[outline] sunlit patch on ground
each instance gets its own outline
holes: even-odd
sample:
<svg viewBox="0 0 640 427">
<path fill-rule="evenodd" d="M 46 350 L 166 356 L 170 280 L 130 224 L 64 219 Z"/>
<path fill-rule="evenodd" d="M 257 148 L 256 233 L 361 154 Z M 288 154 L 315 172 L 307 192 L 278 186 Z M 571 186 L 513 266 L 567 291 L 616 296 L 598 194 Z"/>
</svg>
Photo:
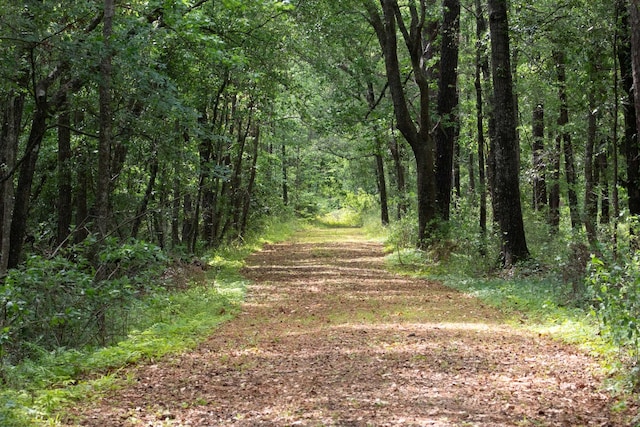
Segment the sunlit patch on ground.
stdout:
<svg viewBox="0 0 640 427">
<path fill-rule="evenodd" d="M 435 283 L 402 277 L 384 271 L 382 246 L 360 239 L 354 230 L 315 230 L 297 238 L 297 243 L 271 245 L 253 256 L 244 274 L 253 281 L 239 317 L 228 323 L 198 349 L 166 363 L 140 369 L 131 387 L 113 393 L 81 416 L 85 426 L 409 426 L 624 426 L 624 421 L 609 411 L 609 397 L 602 392 L 597 363 L 583 352 L 538 335 L 505 325 L 503 315 L 474 299 Z"/>
</svg>

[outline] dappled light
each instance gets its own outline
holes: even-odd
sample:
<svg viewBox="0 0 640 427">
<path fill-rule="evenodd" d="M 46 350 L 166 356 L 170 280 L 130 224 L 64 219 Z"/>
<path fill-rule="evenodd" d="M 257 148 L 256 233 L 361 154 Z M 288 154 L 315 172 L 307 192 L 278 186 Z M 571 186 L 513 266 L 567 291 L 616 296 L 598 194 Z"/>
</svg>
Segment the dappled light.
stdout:
<svg viewBox="0 0 640 427">
<path fill-rule="evenodd" d="M 348 242 L 330 242 L 317 237 L 318 243 L 301 242 L 269 245 L 251 257 L 243 273 L 253 281 L 238 318 L 226 324 L 196 351 L 130 373 L 134 380 L 125 390 L 119 390 L 82 415 L 82 425 L 253 426 L 257 425 L 350 426 L 443 426 L 624 425 L 621 414 L 611 414 L 609 396 L 602 391 L 602 379 L 598 363 L 583 352 L 540 335 L 507 326 L 502 314 L 478 301 L 434 282 L 395 275 L 384 271 L 382 246 L 353 238 Z"/>
</svg>

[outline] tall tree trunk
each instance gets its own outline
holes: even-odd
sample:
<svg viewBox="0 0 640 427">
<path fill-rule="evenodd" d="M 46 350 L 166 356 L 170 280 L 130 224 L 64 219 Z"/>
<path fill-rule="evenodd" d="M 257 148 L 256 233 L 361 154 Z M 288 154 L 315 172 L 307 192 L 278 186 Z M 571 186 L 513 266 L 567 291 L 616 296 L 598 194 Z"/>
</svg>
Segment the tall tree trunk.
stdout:
<svg viewBox="0 0 640 427">
<path fill-rule="evenodd" d="M 88 230 L 87 226 L 88 218 L 88 201 L 89 159 L 89 150 L 83 143 L 79 149 L 77 159 L 77 164 L 76 181 L 77 183 L 75 205 L 75 229 L 73 238 L 75 243 L 79 243 L 85 240 L 88 235 Z"/>
<path fill-rule="evenodd" d="M 242 209 L 241 223 L 239 236 L 242 237 L 246 234 L 248 224 L 248 220 L 251 208 L 251 201 L 253 197 L 253 193 L 257 171 L 257 163 L 259 154 L 260 138 L 260 127 L 255 125 L 253 132 L 253 143 L 251 157 L 252 159 L 247 186 L 244 195 L 244 199 Z"/>
<path fill-rule="evenodd" d="M 619 18 L 618 26 L 616 27 L 618 43 L 616 48 L 620 70 L 622 87 L 626 95 L 623 105 L 623 109 L 625 124 L 624 146 L 626 162 L 627 178 L 626 186 L 628 195 L 629 213 L 633 215 L 640 215 L 640 154 L 639 141 L 637 137 L 636 110 L 634 102 L 634 88 L 630 31 L 629 14 L 626 6 L 627 0 L 616 0 L 617 14 Z"/>
<path fill-rule="evenodd" d="M 386 182 L 384 164 L 384 160 L 382 156 L 378 151 L 374 155 L 376 163 L 376 169 L 377 183 L 379 194 L 380 201 L 381 217 L 380 217 L 382 225 L 389 225 L 389 214 L 387 193 L 386 186 L 387 188 Z"/>
<path fill-rule="evenodd" d="M 630 0 L 629 12 L 631 39 L 631 50 L 632 68 L 633 88 L 640 88 L 640 0 Z M 640 113 L 640 90 L 633 90 L 635 111 Z M 640 114 L 636 114 L 636 129 L 640 129 Z"/>
<path fill-rule="evenodd" d="M 0 277 L 5 275 L 9 266 L 9 258 L 11 243 L 11 231 L 14 208 L 15 204 L 14 181 L 12 173 L 16 164 L 20 129 L 25 98 L 25 94 L 12 94 L 9 95 L 3 115 L 3 120 L 0 127 L 0 138 L 2 162 L 4 163 L 4 170 L 2 174 L 2 234 L 0 250 Z"/>
<path fill-rule="evenodd" d="M 533 161 L 533 206 L 536 211 L 542 210 L 547 203 L 547 195 L 545 171 L 546 167 L 545 161 L 544 144 L 544 108 L 542 104 L 538 104 L 534 110 L 532 122 L 533 145 L 532 149 Z"/>
<path fill-rule="evenodd" d="M 137 238 L 142 222 L 147 213 L 149 203 L 155 190 L 155 185 L 159 167 L 159 163 L 156 148 L 154 146 L 150 164 L 149 177 L 143 198 L 139 205 L 134 218 L 132 226 L 131 235 L 133 239 Z"/>
<path fill-rule="evenodd" d="M 376 172 L 378 192 L 380 201 L 381 221 L 382 225 L 389 225 L 389 214 L 387 190 L 386 179 L 384 165 L 384 160 L 382 154 L 384 148 L 381 139 L 378 126 L 374 124 L 374 134 L 375 146 L 374 155 L 376 163 Z M 366 97 L 370 110 L 372 110 L 376 107 L 376 103 L 373 85 L 370 81 L 367 85 L 367 92 Z"/>
<path fill-rule="evenodd" d="M 394 132 L 391 128 L 391 138 L 389 141 L 389 150 L 393 160 L 395 176 L 395 180 L 397 195 L 396 219 L 401 221 L 408 209 L 406 190 L 405 167 L 403 163 L 403 152 L 402 148 L 399 144 Z"/>
<path fill-rule="evenodd" d="M 181 185 L 177 170 L 175 170 L 174 175 L 172 189 L 172 202 L 171 225 L 171 248 L 175 250 L 180 243 L 180 212 L 181 190 Z"/>
<path fill-rule="evenodd" d="M 282 201 L 285 206 L 289 206 L 289 198 L 288 175 L 288 165 L 286 149 L 286 144 L 283 142 L 281 146 L 282 166 L 282 189 L 281 187 L 282 195 Z"/>
<path fill-rule="evenodd" d="M 518 157 L 518 148 L 515 124 L 516 120 L 514 111 L 512 78 L 510 70 L 509 28 L 507 14 L 506 0 L 489 0 L 489 16 L 491 40 L 491 56 L 494 96 L 494 106 L 493 110 L 496 123 L 495 148 L 496 172 L 495 181 L 495 190 L 497 220 L 500 227 L 502 242 L 502 257 L 504 266 L 509 266 L 529 257 L 529 253 L 526 242 L 520 197 Z"/>
<path fill-rule="evenodd" d="M 450 215 L 454 154 L 454 146 L 459 125 L 456 111 L 458 104 L 457 81 L 459 24 L 460 8 L 459 0 L 443 0 L 443 20 L 441 30 L 441 49 L 438 87 L 437 108 L 438 122 L 435 129 L 436 161 L 436 180 L 438 213 L 441 220 L 448 220 Z"/>
<path fill-rule="evenodd" d="M 96 214 L 96 224 L 98 235 L 102 238 L 106 236 L 108 232 L 111 172 L 110 165 L 111 160 L 112 126 L 113 115 L 112 106 L 112 60 L 113 56 L 111 39 L 113 30 L 113 21 L 115 14 L 115 0 L 104 0 L 103 33 L 104 55 L 100 63 L 99 100 L 99 127 L 98 162 L 96 200 L 95 208 Z"/>
<path fill-rule="evenodd" d="M 370 22 L 376 32 L 384 56 L 386 73 L 394 108 L 397 127 L 412 148 L 416 163 L 418 210 L 418 245 L 423 248 L 431 236 L 437 219 L 435 173 L 435 144 L 431 135 L 430 100 L 429 81 L 423 59 L 423 32 L 426 15 L 426 1 L 422 0 L 418 6 L 414 3 L 410 3 L 409 11 L 411 19 L 410 28 L 406 27 L 397 0 L 382 0 L 382 18 L 373 0 L 366 2 Z M 419 91 L 419 110 L 417 120 L 412 117 L 404 90 L 398 56 L 397 27 L 402 34 L 411 60 L 413 75 Z"/>
<path fill-rule="evenodd" d="M 580 225 L 580 215 L 578 206 L 577 187 L 577 183 L 572 142 L 570 133 L 564 128 L 569 124 L 568 105 L 568 100 L 566 90 L 566 57 L 564 51 L 554 51 L 553 55 L 556 63 L 558 86 L 558 94 L 560 102 L 560 114 L 558 118 L 558 124 L 560 135 L 562 142 L 562 150 L 565 162 L 565 178 L 567 182 L 567 191 L 572 229 L 577 229 Z"/>
<path fill-rule="evenodd" d="M 58 213 L 57 224 L 57 244 L 61 245 L 68 241 L 71 229 L 73 211 L 72 206 L 72 167 L 71 162 L 72 158 L 71 147 L 71 124 L 69 106 L 65 95 L 65 97 L 59 117 L 58 134 L 58 204 L 57 209 Z"/>
<path fill-rule="evenodd" d="M 594 181 L 599 183 L 600 189 L 601 206 L 600 213 L 600 224 L 610 224 L 611 214 L 611 203 L 609 183 L 609 176 L 608 165 L 609 159 L 608 152 L 610 151 L 609 147 L 599 150 L 596 156 L 597 167 L 594 171 L 598 174 L 594 176 Z"/>
<path fill-rule="evenodd" d="M 596 183 L 594 177 L 594 170 L 597 166 L 594 165 L 595 159 L 594 152 L 596 145 L 597 124 L 596 121 L 596 109 L 594 79 L 591 79 L 591 86 L 589 90 L 589 106 L 587 140 L 585 150 L 584 168 L 585 178 L 585 195 L 584 224 L 588 240 L 592 248 L 595 248 L 598 242 L 596 229 L 597 213 L 597 204 L 598 196 L 596 190 Z"/>
<path fill-rule="evenodd" d="M 15 194 L 15 202 L 10 234 L 10 248 L 8 260 L 8 268 L 13 268 L 17 267 L 21 260 L 29 210 L 32 187 L 35 170 L 41 144 L 47 129 L 47 125 L 48 107 L 46 97 L 46 89 L 42 88 L 36 88 L 36 106 L 33 115 L 32 123 L 25 153 L 22 159 L 22 164 L 19 170 L 18 182 Z"/>
<path fill-rule="evenodd" d="M 485 19 L 481 0 L 475 0 L 476 24 L 476 33 L 477 41 L 476 47 L 475 72 L 476 112 L 477 133 L 478 171 L 480 206 L 479 219 L 480 235 L 483 247 L 482 250 L 484 253 L 484 241 L 487 229 L 487 189 L 485 159 L 485 147 L 484 116 L 484 104 L 482 82 L 482 77 L 488 75 L 488 61 L 483 40 L 488 27 Z"/>
<path fill-rule="evenodd" d="M 554 145 L 550 153 L 551 172 L 550 170 L 551 180 L 549 190 L 549 208 L 548 223 L 552 233 L 556 234 L 559 232 L 560 216 L 560 181 L 561 155 L 562 147 L 560 138 L 556 136 Z"/>
</svg>

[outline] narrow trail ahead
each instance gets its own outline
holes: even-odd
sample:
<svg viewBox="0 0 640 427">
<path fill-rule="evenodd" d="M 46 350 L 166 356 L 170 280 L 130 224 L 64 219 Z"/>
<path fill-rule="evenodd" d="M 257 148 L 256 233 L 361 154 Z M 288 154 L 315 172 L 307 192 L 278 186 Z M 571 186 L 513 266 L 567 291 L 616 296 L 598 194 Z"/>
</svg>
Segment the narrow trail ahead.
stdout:
<svg viewBox="0 0 640 427">
<path fill-rule="evenodd" d="M 82 426 L 497 426 L 625 426 L 609 411 L 610 399 L 601 390 L 597 362 L 575 348 L 505 325 L 499 313 L 480 302 L 435 283 L 395 275 L 384 271 L 382 246 L 359 237 L 353 231 L 317 230 L 288 243 L 269 245 L 251 257 L 244 273 L 253 281 L 240 315 L 219 329 L 195 351 L 135 370 L 136 384 L 115 392 L 80 413 Z"/>
</svg>

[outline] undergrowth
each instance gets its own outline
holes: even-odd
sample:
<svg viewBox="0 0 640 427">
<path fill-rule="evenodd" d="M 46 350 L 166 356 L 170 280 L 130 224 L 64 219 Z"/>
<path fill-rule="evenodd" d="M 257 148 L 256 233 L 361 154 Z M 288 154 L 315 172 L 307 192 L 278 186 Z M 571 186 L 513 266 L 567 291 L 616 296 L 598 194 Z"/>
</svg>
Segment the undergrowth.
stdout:
<svg viewBox="0 0 640 427">
<path fill-rule="evenodd" d="M 80 400 L 95 398 L 105 391 L 120 386 L 125 368 L 138 363 L 151 363 L 166 355 L 179 353 L 194 347 L 208 336 L 221 323 L 234 316 L 244 296 L 246 281 L 239 273 L 246 257 L 265 243 L 280 241 L 291 235 L 299 226 L 295 221 L 282 222 L 273 220 L 262 224 L 262 235 L 250 237 L 242 242 L 235 242 L 208 254 L 194 264 L 179 263 L 172 266 L 164 279 L 170 282 L 161 287 L 149 286 L 150 292 L 133 303 L 127 311 L 129 330 L 116 344 L 103 347 L 89 346 L 75 349 L 59 347 L 51 351 L 34 345 L 30 349 L 30 357 L 17 364 L 3 366 L 4 383 L 0 393 L 0 425 L 4 427 L 19 427 L 47 425 L 57 425 L 65 408 Z"/>
</svg>

